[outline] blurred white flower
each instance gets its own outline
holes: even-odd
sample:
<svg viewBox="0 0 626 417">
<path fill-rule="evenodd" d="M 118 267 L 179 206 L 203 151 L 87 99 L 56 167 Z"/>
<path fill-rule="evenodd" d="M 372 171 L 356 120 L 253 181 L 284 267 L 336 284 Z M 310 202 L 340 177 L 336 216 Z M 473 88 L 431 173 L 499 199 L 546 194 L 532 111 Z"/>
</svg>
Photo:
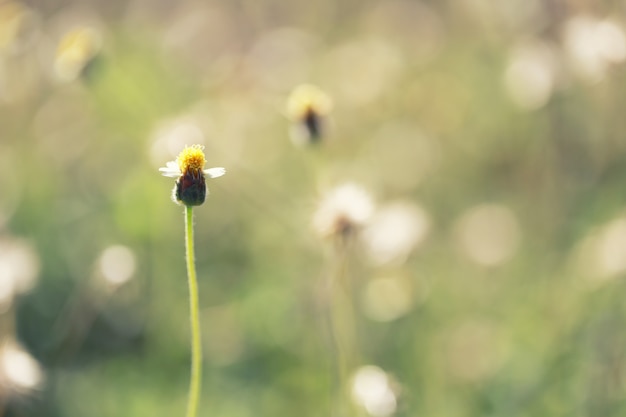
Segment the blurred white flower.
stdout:
<svg viewBox="0 0 626 417">
<path fill-rule="evenodd" d="M 455 224 L 455 239 L 460 250 L 471 260 L 478 264 L 486 266 L 497 266 L 509 260 L 516 253 L 521 237 L 520 227 L 516 215 L 506 206 L 494 204 L 481 204 L 466 211 Z"/>
<path fill-rule="evenodd" d="M 368 192 L 360 186 L 353 183 L 348 183 L 337 187 L 324 196 L 313 216 L 313 228 L 318 235 L 325 238 L 338 236 L 345 237 L 364 226 L 374 213 L 374 203 L 372 198 Z"/>
<path fill-rule="evenodd" d="M 621 26 L 616 22 L 609 19 L 601 20 L 588 16 L 577 16 L 572 18 L 566 23 L 563 36 L 565 50 L 575 73 L 589 82 L 597 82 L 603 79 L 611 65 L 623 62 L 626 58 L 626 36 Z"/>
<path fill-rule="evenodd" d="M 394 262 L 399 263 L 403 262 L 413 249 L 419 245 L 426 237 L 430 228 L 430 220 L 426 211 L 417 205 L 405 202 L 395 202 L 379 209 L 364 229 L 361 236 L 369 259 L 372 263 L 379 265 Z"/>
<path fill-rule="evenodd" d="M 31 391 L 39 387 L 44 378 L 44 374 L 38 361 L 34 358 L 16 342 L 11 340 L 6 340 L 0 348 L 0 395 L 17 396 L 26 395 Z"/>
<path fill-rule="evenodd" d="M 376 366 L 370 365 L 359 368 L 352 378 L 352 388 L 351 393 L 354 402 L 362 407 L 371 415 L 377 417 L 386 417 L 391 415 L 396 411 L 397 405 L 397 399 L 393 387 L 392 381 L 385 371 Z"/>
</svg>

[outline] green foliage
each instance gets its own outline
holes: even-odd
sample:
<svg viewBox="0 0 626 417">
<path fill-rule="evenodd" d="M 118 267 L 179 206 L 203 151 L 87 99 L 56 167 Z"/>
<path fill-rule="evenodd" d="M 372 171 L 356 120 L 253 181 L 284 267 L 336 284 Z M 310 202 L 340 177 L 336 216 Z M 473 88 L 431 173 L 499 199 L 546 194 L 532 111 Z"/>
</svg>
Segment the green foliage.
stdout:
<svg viewBox="0 0 626 417">
<path fill-rule="evenodd" d="M 619 416 L 625 413 L 626 304 L 622 301 L 626 268 L 625 186 L 626 170 L 624 56 L 605 64 L 599 77 L 581 72 L 568 54 L 567 27 L 580 13 L 572 9 L 557 17 L 542 3 L 516 14 L 503 7 L 472 8 L 482 2 L 203 2 L 154 3 L 112 1 L 90 4 L 102 34 L 103 49 L 79 78 L 61 83 L 52 75 L 57 43 L 82 5 L 74 1 L 58 12 L 32 5 L 38 27 L 24 26 L 9 49 L 0 42 L 0 146 L 0 238 L 20 238 L 31 245 L 40 263 L 37 285 L 1 310 L 0 335 L 16 339 L 41 365 L 46 380 L 33 392 L 6 395 L 0 378 L 0 416 L 181 416 L 186 402 L 190 354 L 182 208 L 171 203 L 172 180 L 157 173 L 185 144 L 204 143 L 209 166 L 226 166 L 228 175 L 208 182 L 206 204 L 195 209 L 196 248 L 205 365 L 199 416 L 328 416 L 333 405 L 334 365 L 323 296 L 337 246 L 316 236 L 311 220 L 327 188 L 351 180 L 370 190 L 379 208 L 398 201 L 419 207 L 427 213 L 428 233 L 403 259 L 374 263 L 357 236 L 350 249 L 348 274 L 352 277 L 360 365 L 377 365 L 394 379 L 398 416 Z M 322 141 L 306 148 L 292 145 L 285 105 L 289 92 L 300 83 L 319 84 L 335 101 Z M 542 52 L 532 58 L 551 79 L 547 92 L 524 76 L 513 79 L 527 92 L 547 95 L 535 103 L 506 82 L 520 47 L 538 43 Z M 134 271 L 128 283 L 110 285 L 103 278 L 102 253 L 113 245 L 122 245 L 134 254 Z M 490 219 L 471 229 L 471 209 L 496 207 L 506 220 Z M 400 293 L 370 291 L 374 281 L 387 278 L 402 285 Z M 624 21 L 623 10 L 604 1 L 597 12 L 615 22 Z M 510 250 L 493 262 L 481 257 L 482 247 Z M 505 2 L 513 8 L 526 4 L 521 0 Z M 388 309 L 407 302 L 403 310 Z"/>
</svg>

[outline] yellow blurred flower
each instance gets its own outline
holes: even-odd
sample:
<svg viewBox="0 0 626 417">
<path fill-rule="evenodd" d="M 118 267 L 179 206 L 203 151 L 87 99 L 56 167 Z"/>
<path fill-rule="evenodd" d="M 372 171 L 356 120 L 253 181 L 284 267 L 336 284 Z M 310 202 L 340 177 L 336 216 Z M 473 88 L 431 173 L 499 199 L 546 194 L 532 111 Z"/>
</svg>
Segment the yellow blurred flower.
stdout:
<svg viewBox="0 0 626 417">
<path fill-rule="evenodd" d="M 292 140 L 299 144 L 317 142 L 324 134 L 323 129 L 324 119 L 329 114 L 332 109 L 332 101 L 330 97 L 318 87 L 310 84 L 302 84 L 294 89 L 287 100 L 287 115 L 294 124 L 295 129 L 292 130 Z"/>
<path fill-rule="evenodd" d="M 89 27 L 79 27 L 67 32 L 58 45 L 54 67 L 55 72 L 58 78 L 63 81 L 70 81 L 80 77 L 101 51 L 102 45 L 102 40 L 100 32 L 93 28 Z"/>
</svg>

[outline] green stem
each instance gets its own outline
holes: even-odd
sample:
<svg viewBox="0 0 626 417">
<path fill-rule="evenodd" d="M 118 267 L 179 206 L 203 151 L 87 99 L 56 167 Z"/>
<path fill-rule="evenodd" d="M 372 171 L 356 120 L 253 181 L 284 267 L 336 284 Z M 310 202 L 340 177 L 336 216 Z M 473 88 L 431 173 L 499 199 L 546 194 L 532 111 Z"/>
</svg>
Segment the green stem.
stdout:
<svg viewBox="0 0 626 417">
<path fill-rule="evenodd" d="M 336 376 L 336 396 L 333 416 L 362 416 L 362 410 L 353 403 L 350 396 L 350 376 L 355 370 L 360 361 L 360 353 L 358 347 L 357 326 L 353 300 L 354 294 L 349 267 L 349 249 L 346 245 L 350 243 L 342 240 L 335 246 L 334 263 L 330 278 L 328 300 L 329 318 L 331 330 L 332 349 L 335 356 Z"/>
<path fill-rule="evenodd" d="M 202 358 L 200 328 L 198 287 L 195 266 L 194 244 L 193 237 L 193 214 L 191 206 L 185 206 L 186 244 L 186 259 L 188 276 L 190 303 L 191 341 L 191 351 L 192 355 L 191 370 L 191 374 L 187 413 L 187 417 L 196 417 L 197 413 L 201 383 L 202 369 Z"/>
</svg>

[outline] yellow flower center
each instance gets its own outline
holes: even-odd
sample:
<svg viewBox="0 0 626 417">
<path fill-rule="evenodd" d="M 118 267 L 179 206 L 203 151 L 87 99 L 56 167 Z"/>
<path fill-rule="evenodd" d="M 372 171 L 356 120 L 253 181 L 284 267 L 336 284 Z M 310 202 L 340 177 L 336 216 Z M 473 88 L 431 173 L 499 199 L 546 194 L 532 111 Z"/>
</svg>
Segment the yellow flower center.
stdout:
<svg viewBox="0 0 626 417">
<path fill-rule="evenodd" d="M 199 145 L 193 145 L 184 148 L 178 156 L 177 159 L 177 163 L 181 172 L 183 175 L 191 171 L 196 174 L 202 171 L 206 162 L 205 156 L 203 150 L 203 146 Z"/>
<path fill-rule="evenodd" d="M 294 89 L 288 99 L 287 106 L 287 115 L 293 120 L 299 121 L 303 118 L 310 112 L 312 112 L 320 116 L 324 116 L 331 112 L 332 105 L 332 101 L 330 97 L 320 89 L 318 87 L 308 84 L 303 84 Z"/>
<path fill-rule="evenodd" d="M 57 51 L 57 57 L 79 61 L 86 61 L 92 58 L 97 54 L 101 47 L 101 41 L 99 33 L 94 29 L 85 27 L 75 29 L 65 35 L 59 44 Z"/>
</svg>

